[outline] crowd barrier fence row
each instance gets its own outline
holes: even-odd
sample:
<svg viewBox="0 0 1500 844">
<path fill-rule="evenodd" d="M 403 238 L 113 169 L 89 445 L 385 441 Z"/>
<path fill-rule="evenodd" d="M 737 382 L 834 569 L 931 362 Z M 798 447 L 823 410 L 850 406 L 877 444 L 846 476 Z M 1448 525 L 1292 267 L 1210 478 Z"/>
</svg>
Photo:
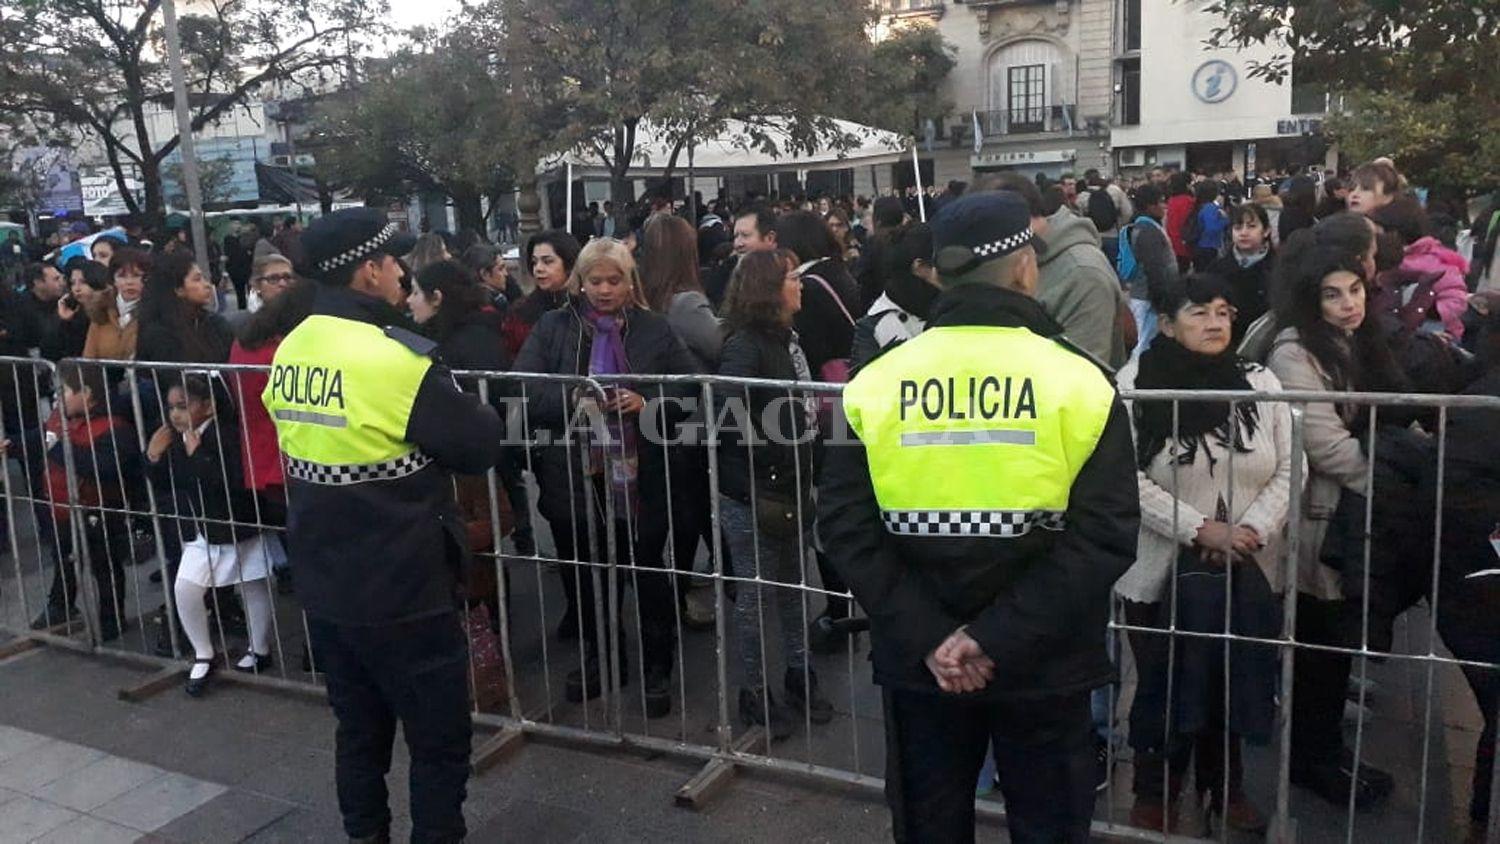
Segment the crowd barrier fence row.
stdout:
<svg viewBox="0 0 1500 844">
<path fill-rule="evenodd" d="M 459 372 L 455 378 L 506 415 L 506 457 L 478 483 L 458 480 L 456 490 L 475 563 L 465 582 L 475 722 L 496 732 L 476 751 L 476 770 L 492 765 L 527 736 L 653 751 L 701 760 L 705 767 L 677 793 L 681 804 L 699 806 L 726 784 L 737 768 L 763 769 L 877 793 L 882 787 L 884 742 L 879 691 L 870 685 L 859 609 L 822 557 L 811 501 L 797 494 L 791 541 L 736 523 L 733 537 L 721 509 L 722 450 L 705 445 L 797 415 L 822 427 L 820 436 L 787 443 L 798 456 L 851 443 L 836 404 L 840 386 L 705 376 L 592 377 Z M 257 461 L 230 466 L 241 450 L 258 450 L 250 425 L 227 425 L 267 382 L 266 367 L 0 358 L 0 394 L 10 461 L 2 474 L 10 567 L 0 592 L 0 657 L 43 644 L 130 661 L 155 671 L 122 695 L 135 701 L 178 684 L 195 650 L 178 618 L 174 585 L 179 557 L 199 526 L 222 525 L 256 538 L 205 596 L 214 650 L 226 663 L 259 640 L 272 648 L 269 668 L 219 672 L 223 680 L 321 696 L 306 619 L 286 583 L 296 575 L 285 554 L 285 486 L 255 476 Z M 1299 642 L 1297 588 L 1302 519 L 1287 519 L 1280 561 L 1280 630 L 1276 636 L 1235 633 L 1233 577 L 1224 577 L 1224 626 L 1208 631 L 1179 627 L 1176 562 L 1165 627 L 1126 623 L 1117 599 L 1107 632 L 1124 681 L 1107 696 L 1111 734 L 1123 734 L 1134 666 L 1121 639 L 1159 635 L 1167 638 L 1166 734 L 1171 735 L 1178 650 L 1193 641 L 1223 642 L 1223 706 L 1230 708 L 1231 648 L 1266 648 L 1277 653 L 1275 757 L 1254 790 L 1273 792 L 1269 839 L 1292 842 L 1311 820 L 1290 784 L 1294 667 L 1300 653 L 1342 653 L 1354 658 L 1358 673 L 1353 748 L 1356 763 L 1368 758 L 1370 665 L 1420 668 L 1422 711 L 1415 814 L 1398 837 L 1447 841 L 1457 820 L 1429 811 L 1434 716 L 1438 671 L 1500 672 L 1498 664 L 1439 652 L 1444 510 L 1444 478 L 1449 415 L 1455 411 L 1500 411 L 1500 399 L 1465 395 L 1133 391 L 1128 401 L 1172 402 L 1175 426 L 1184 403 L 1211 401 L 1287 408 L 1292 455 L 1305 453 L 1307 406 L 1331 401 L 1363 409 L 1369 468 L 1358 642 Z M 1408 621 L 1405 648 L 1372 646 L 1370 588 L 1380 416 L 1423 409 L 1433 458 L 1431 568 L 1424 576 L 1425 621 Z M 171 389 L 185 377 L 209 385 L 209 405 L 226 436 L 213 438 L 220 490 L 193 483 L 169 457 L 147 474 L 144 456 L 164 426 L 197 432 L 201 424 Z M 1163 833 L 1128 826 L 1129 784 L 1111 776 L 1096 814 L 1095 834 L 1125 840 L 1162 840 Z M 772 712 L 786 699 L 774 677 L 797 678 L 832 697 L 832 714 L 805 699 L 787 739 L 786 724 L 744 724 L 746 711 Z M 1352 788 L 1340 817 L 1318 818 L 1318 826 L 1352 843 L 1371 833 Z M 210 497 L 234 498 L 237 475 L 258 491 L 251 512 L 201 515 Z M 67 425 L 47 422 L 68 399 L 63 386 L 105 383 L 102 402 L 69 404 Z M 648 400 L 638 422 L 603 409 L 622 386 Z M 1287 512 L 1303 513 L 1307 467 L 1293 459 Z M 1227 512 L 1234 512 L 1235 448 L 1224 467 Z M 1230 829 L 1206 826 L 1173 834 L 1229 841 Z M 748 502 L 754 527 L 761 479 L 752 467 Z M 1484 841 L 1500 844 L 1500 812 L 1491 812 Z M 978 799 L 981 817 L 1003 817 L 1001 803 Z M 661 673 L 669 675 L 669 713 L 661 713 Z M 798 458 L 792 483 L 811 487 Z M 1124 742 L 1107 742 L 1112 765 Z M 1219 794 L 1230 790 L 1226 764 Z M 757 466 L 747 442 L 745 466 Z M 753 420 L 757 395 L 766 409 Z"/>
</svg>

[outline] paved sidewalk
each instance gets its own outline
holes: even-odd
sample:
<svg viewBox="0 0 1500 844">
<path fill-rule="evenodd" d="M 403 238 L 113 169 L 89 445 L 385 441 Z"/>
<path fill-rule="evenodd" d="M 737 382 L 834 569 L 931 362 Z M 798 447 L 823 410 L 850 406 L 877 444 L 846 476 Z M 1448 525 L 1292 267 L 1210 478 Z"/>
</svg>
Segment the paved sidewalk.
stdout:
<svg viewBox="0 0 1500 844">
<path fill-rule="evenodd" d="M 116 690 L 141 680 L 142 672 L 44 647 L 0 663 L 0 842 L 321 842 L 342 840 L 333 783 L 333 720 L 324 706 L 223 683 L 202 700 L 191 700 L 174 687 L 139 705 L 117 701 Z M 702 813 L 675 808 L 671 798 L 697 767 L 679 760 L 569 748 L 530 741 L 511 757 L 471 783 L 467 812 L 474 842 L 775 841 L 888 841 L 888 816 L 880 803 L 841 791 L 828 791 L 746 773 Z M 390 781 L 397 841 L 408 833 L 405 754 L 399 743 Z"/>
</svg>

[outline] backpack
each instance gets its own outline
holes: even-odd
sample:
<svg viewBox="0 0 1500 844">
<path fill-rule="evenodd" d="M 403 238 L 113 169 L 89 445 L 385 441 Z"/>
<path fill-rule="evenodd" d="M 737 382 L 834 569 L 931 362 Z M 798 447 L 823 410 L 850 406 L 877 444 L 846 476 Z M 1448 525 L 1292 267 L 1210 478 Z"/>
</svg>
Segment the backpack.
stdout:
<svg viewBox="0 0 1500 844">
<path fill-rule="evenodd" d="M 1181 232 L 1182 239 L 1189 249 L 1195 249 L 1203 232 L 1203 224 L 1201 216 L 1202 211 L 1207 204 L 1195 205 L 1193 211 L 1184 223 Z"/>
<path fill-rule="evenodd" d="M 1117 275 L 1122 285 L 1128 286 L 1139 270 L 1139 262 L 1134 253 L 1133 242 L 1135 230 L 1139 224 L 1140 218 L 1135 222 L 1129 223 L 1121 228 L 1117 237 L 1117 248 L 1115 258 L 1115 267 Z"/>
</svg>

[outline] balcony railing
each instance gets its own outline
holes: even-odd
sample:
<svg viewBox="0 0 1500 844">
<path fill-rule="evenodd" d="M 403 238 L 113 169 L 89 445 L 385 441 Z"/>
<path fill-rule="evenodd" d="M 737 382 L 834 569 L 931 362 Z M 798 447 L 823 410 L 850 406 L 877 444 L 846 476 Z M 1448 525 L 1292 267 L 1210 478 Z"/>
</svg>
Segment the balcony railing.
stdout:
<svg viewBox="0 0 1500 844">
<path fill-rule="evenodd" d="M 1071 103 L 1033 108 L 1013 109 L 979 112 L 981 129 L 985 137 L 1023 134 L 1066 133 L 1070 135 L 1082 129 L 1077 120 L 1076 106 Z"/>
</svg>

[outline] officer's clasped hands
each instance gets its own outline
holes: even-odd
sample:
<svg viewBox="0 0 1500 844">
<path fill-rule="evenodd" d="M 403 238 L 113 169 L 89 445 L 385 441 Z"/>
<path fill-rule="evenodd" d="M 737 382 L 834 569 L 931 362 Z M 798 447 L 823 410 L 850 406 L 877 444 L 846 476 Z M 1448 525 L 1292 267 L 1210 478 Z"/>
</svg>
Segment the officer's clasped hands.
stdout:
<svg viewBox="0 0 1500 844">
<path fill-rule="evenodd" d="M 961 628 L 953 633 L 926 658 L 927 665 L 942 691 L 953 693 L 964 693 L 982 690 L 993 679 L 994 663 L 983 651 L 980 645 Z"/>
</svg>

